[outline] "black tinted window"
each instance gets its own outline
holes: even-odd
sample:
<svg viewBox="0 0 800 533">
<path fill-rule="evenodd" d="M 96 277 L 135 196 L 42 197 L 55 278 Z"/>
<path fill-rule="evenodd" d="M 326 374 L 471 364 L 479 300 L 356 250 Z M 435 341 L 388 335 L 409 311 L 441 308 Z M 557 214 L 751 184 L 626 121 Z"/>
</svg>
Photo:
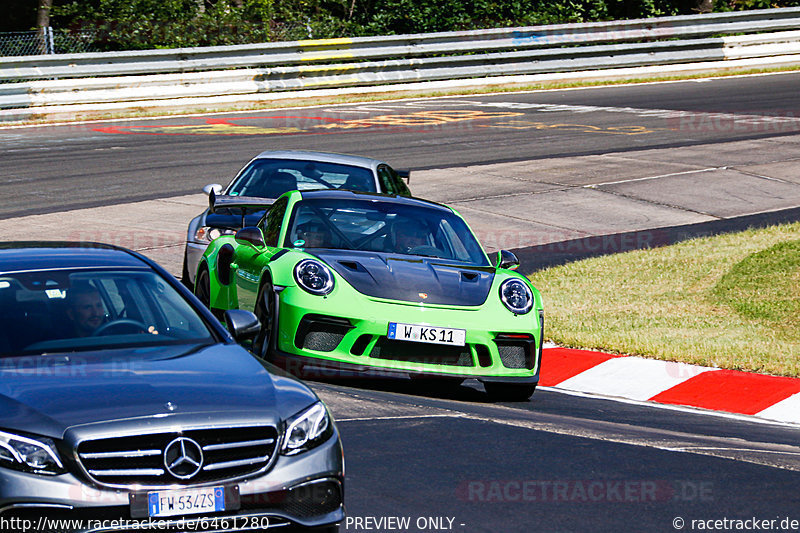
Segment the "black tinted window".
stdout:
<svg viewBox="0 0 800 533">
<path fill-rule="evenodd" d="M 228 189 L 227 194 L 237 196 L 276 198 L 289 190 L 336 189 L 343 189 L 370 192 L 376 192 L 375 181 L 372 171 L 368 168 L 332 163 L 313 161 L 270 159 L 257 159 L 241 172 Z"/>
<path fill-rule="evenodd" d="M 277 247 L 281 225 L 288 203 L 288 198 L 284 197 L 275 202 L 262 222 L 262 232 L 264 233 L 265 245 L 272 247 Z"/>
<path fill-rule="evenodd" d="M 167 344 L 205 342 L 212 341 L 212 333 L 190 305 L 170 284 L 152 271 L 132 271 L 101 270 L 97 271 L 44 271 L 1 275 L 0 283 L 0 356 L 104 349 L 122 346 L 150 346 Z"/>
</svg>

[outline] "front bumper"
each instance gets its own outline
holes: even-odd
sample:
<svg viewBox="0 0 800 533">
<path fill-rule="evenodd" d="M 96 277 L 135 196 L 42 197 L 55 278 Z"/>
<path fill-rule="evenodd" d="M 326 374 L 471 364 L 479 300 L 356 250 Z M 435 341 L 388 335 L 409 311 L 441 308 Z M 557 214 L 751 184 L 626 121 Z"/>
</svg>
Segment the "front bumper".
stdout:
<svg viewBox="0 0 800 533">
<path fill-rule="evenodd" d="M 138 518 L 131 515 L 132 495 L 139 498 L 149 492 L 133 486 L 125 489 L 106 488 L 95 486 L 81 476 L 68 473 L 56 476 L 43 476 L 0 468 L 0 530 L 75 533 L 122 531 L 259 531 L 269 528 L 291 525 L 310 527 L 329 525 L 344 519 L 343 491 L 344 471 L 342 450 L 336 430 L 329 440 L 313 449 L 294 456 L 279 456 L 270 470 L 260 476 L 230 483 L 215 483 L 238 495 L 238 509 L 203 515 L 190 515 L 165 518 Z"/>
<path fill-rule="evenodd" d="M 538 307 L 526 315 L 513 315 L 499 302 L 488 301 L 482 306 L 473 308 L 432 306 L 362 297 L 357 301 L 334 306 L 329 299 L 309 294 L 297 287 L 285 287 L 279 295 L 277 339 L 273 347 L 277 363 L 293 373 L 309 378 L 326 375 L 354 375 L 391 376 L 414 374 L 530 384 L 538 383 L 540 362 L 543 319 Z M 461 347 L 387 339 L 388 322 L 429 325 L 434 327 L 466 329 L 465 346 Z"/>
</svg>

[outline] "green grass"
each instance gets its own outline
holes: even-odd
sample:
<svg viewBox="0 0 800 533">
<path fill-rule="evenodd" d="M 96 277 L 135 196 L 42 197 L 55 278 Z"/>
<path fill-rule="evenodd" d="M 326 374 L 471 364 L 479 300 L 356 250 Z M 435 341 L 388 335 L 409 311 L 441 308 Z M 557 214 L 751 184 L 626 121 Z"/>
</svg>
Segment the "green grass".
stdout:
<svg viewBox="0 0 800 533">
<path fill-rule="evenodd" d="M 800 376 L 800 223 L 684 241 L 672 246 L 593 258 L 536 272 L 529 277 L 543 294 L 548 327 L 545 335 L 559 345 L 600 350 L 696 364 L 779 375 Z"/>
</svg>

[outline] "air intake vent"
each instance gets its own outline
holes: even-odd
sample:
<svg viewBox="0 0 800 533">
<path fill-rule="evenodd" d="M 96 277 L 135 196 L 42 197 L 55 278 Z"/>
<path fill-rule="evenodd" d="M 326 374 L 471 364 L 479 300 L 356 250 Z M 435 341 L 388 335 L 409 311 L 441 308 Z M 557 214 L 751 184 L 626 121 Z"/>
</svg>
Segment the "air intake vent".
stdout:
<svg viewBox="0 0 800 533">
<path fill-rule="evenodd" d="M 295 338 L 295 345 L 301 349 L 306 349 L 324 352 L 329 352 L 335 350 L 348 331 L 353 328 L 349 321 L 341 318 L 310 314 L 303 317 L 298 327 Z"/>
</svg>

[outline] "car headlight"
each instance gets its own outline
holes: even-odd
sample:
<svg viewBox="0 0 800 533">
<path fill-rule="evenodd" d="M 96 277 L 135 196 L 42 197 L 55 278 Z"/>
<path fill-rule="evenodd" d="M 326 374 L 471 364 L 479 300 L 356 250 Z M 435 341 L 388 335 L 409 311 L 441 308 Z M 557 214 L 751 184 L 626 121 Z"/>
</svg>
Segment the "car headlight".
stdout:
<svg viewBox="0 0 800 533">
<path fill-rule="evenodd" d="M 222 228 L 202 226 L 196 230 L 194 237 L 195 237 L 196 241 L 209 243 L 215 239 L 222 235 L 230 235 L 235 234 L 235 230 L 227 228 Z"/>
<path fill-rule="evenodd" d="M 306 291 L 316 295 L 324 295 L 328 294 L 333 290 L 334 284 L 334 278 L 328 267 L 318 261 L 311 259 L 304 259 L 297 264 L 294 269 L 294 277 L 298 284 Z"/>
<path fill-rule="evenodd" d="M 532 292 L 525 282 L 519 279 L 512 278 L 503 282 L 500 287 L 500 299 L 509 310 L 514 313 L 520 315 L 528 313 L 531 309 L 533 305 L 533 296 Z"/>
<path fill-rule="evenodd" d="M 0 431 L 0 466 L 11 468 L 28 472 L 53 475 L 62 473 L 65 471 L 56 451 L 54 442 L 50 439 L 40 437 L 36 439 L 8 433 Z"/>
<path fill-rule="evenodd" d="M 330 420 L 327 410 L 321 402 L 317 402 L 309 408 L 288 420 L 286 424 L 286 428 L 281 449 L 282 453 L 286 455 L 293 455 L 312 448 L 328 439 L 333 431 L 333 425 Z"/>
</svg>

